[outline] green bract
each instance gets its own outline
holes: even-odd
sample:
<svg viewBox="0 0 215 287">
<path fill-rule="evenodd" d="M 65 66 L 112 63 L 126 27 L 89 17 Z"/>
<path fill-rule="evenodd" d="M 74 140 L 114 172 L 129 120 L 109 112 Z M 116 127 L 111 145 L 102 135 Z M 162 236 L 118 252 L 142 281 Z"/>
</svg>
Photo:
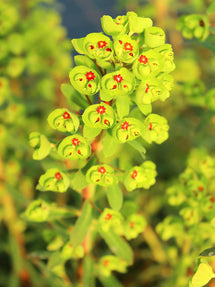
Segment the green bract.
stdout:
<svg viewBox="0 0 215 287">
<path fill-rule="evenodd" d="M 39 188 L 43 191 L 63 192 L 65 192 L 68 188 L 70 185 L 70 181 L 66 174 L 55 168 L 50 168 L 52 169 L 48 169 L 45 174 L 41 175 L 41 176 L 39 179 L 39 184 L 41 188 Z"/>
<path fill-rule="evenodd" d="M 40 160 L 44 158 L 49 154 L 51 149 L 51 145 L 47 138 L 43 135 L 42 135 L 38 132 L 32 132 L 29 136 L 29 142 L 30 146 L 34 148 L 33 159 L 38 160 Z"/>
<path fill-rule="evenodd" d="M 169 127 L 167 121 L 164 117 L 154 114 L 150 114 L 144 121 L 144 127 L 142 131 L 142 136 L 148 143 L 155 142 L 159 144 L 163 143 L 168 137 L 168 133 Z"/>
<path fill-rule="evenodd" d="M 150 18 L 138 17 L 136 13 L 132 11 L 128 11 L 130 12 L 127 12 L 130 33 L 142 33 L 146 28 L 151 27 L 153 23 L 151 19 Z"/>
<path fill-rule="evenodd" d="M 128 191 L 131 191 L 137 188 L 143 188 L 147 189 L 155 183 L 155 178 L 157 174 L 156 169 L 156 167 L 154 163 L 150 161 L 146 161 L 140 166 L 136 166 L 129 170 L 126 174 L 124 182 L 125 186 Z"/>
<path fill-rule="evenodd" d="M 28 207 L 25 212 L 25 215 L 28 220 L 38 222 L 42 222 L 47 220 L 49 216 L 49 206 L 46 202 L 41 199 L 39 199 L 34 201 L 33 201 Z"/>
<path fill-rule="evenodd" d="M 100 77 L 98 73 L 92 68 L 80 65 L 75 67 L 70 71 L 69 76 L 71 83 L 76 90 L 80 93 L 84 95 L 93 95 L 97 93 L 99 91 L 100 87 Z"/>
<path fill-rule="evenodd" d="M 200 40 L 201 41 L 203 41 L 208 37 L 209 33 L 209 22 L 207 17 L 203 15 L 196 14 L 192 14 L 190 15 L 184 15 L 179 18 L 178 27 L 184 37 L 188 39 L 192 39 L 194 37 Z"/>
<path fill-rule="evenodd" d="M 215 275 L 213 271 L 211 266 L 207 263 L 206 262 L 202 262 L 198 267 L 198 268 L 195 274 L 192 279 L 191 284 L 192 287 L 201 287 L 205 285 L 213 278 L 215 278 Z"/>
<path fill-rule="evenodd" d="M 165 44 L 165 32 L 159 27 L 149 27 L 145 29 L 145 44 L 150 48 L 155 48 L 164 44 Z"/>
<path fill-rule="evenodd" d="M 62 132 L 66 132 L 75 133 L 77 130 L 79 126 L 79 120 L 77 116 L 73 114 L 67 109 L 55 109 L 48 117 L 48 122 L 50 126 L 54 129 L 58 130 Z"/>
<path fill-rule="evenodd" d="M 104 31 L 107 35 L 115 36 L 121 32 L 126 33 L 128 32 L 128 17 L 124 15 L 120 16 L 117 16 L 116 19 L 114 19 L 110 16 L 108 15 L 104 15 L 101 19 L 101 24 Z"/>
<path fill-rule="evenodd" d="M 101 84 L 101 88 L 100 95 L 102 100 L 107 101 L 111 100 L 112 99 L 118 95 L 122 95 L 131 94 L 135 88 L 135 78 L 133 74 L 125 68 L 122 68 L 114 72 L 106 74 L 102 79 Z"/>
<path fill-rule="evenodd" d="M 85 159 L 90 156 L 91 150 L 90 146 L 89 144 L 85 138 L 77 134 L 75 134 L 75 135 L 64 138 L 60 143 L 58 147 L 58 153 L 62 156 L 69 159 Z"/>
<path fill-rule="evenodd" d="M 69 242 L 65 244 L 62 249 L 61 254 L 61 258 L 64 258 L 62 259 L 67 260 L 73 258 L 82 258 L 84 255 L 84 249 L 82 245 L 76 246 L 78 247 L 73 248 L 72 244 Z"/>
<path fill-rule="evenodd" d="M 153 76 L 157 74 L 163 70 L 164 65 L 164 61 L 160 54 L 154 50 L 153 49 L 149 49 L 149 50 L 142 51 L 138 58 L 139 59 L 136 59 L 133 65 L 133 71 L 136 77 L 141 80 L 148 75 Z"/>
<path fill-rule="evenodd" d="M 107 231 L 110 229 L 114 229 L 117 231 L 118 231 L 122 228 L 122 224 L 123 218 L 120 212 L 112 210 L 113 209 L 105 208 L 101 215 L 100 215 L 98 223 L 99 223 L 99 229 L 100 227 L 103 231 Z"/>
<path fill-rule="evenodd" d="M 163 60 L 164 63 L 162 67 L 162 72 L 168 73 L 173 71 L 175 68 L 174 58 L 174 54 L 172 48 L 173 47 L 169 44 L 164 44 L 154 49 L 154 51 L 158 52 L 161 56 Z"/>
<path fill-rule="evenodd" d="M 84 112 L 82 116 L 82 118 L 86 126 L 95 128 L 106 129 L 111 128 L 115 121 L 115 115 L 114 111 L 112 107 L 104 103 L 99 103 L 101 104 L 92 105 L 87 108 Z"/>
<path fill-rule="evenodd" d="M 112 133 L 115 139 L 116 139 L 120 142 L 124 143 L 125 142 L 134 140 L 140 136 L 141 134 L 142 126 L 143 128 L 142 123 L 140 120 L 133 118 L 124 118 L 124 119 L 118 122 L 114 127 L 112 131 Z"/>
<path fill-rule="evenodd" d="M 120 35 L 115 39 L 114 44 L 114 48 L 116 55 L 117 59 L 125 63 L 131 63 L 138 57 L 139 53 L 139 48 L 137 42 L 127 35 Z"/>
<path fill-rule="evenodd" d="M 93 166 L 87 171 L 86 178 L 89 183 L 95 184 L 103 186 L 108 186 L 116 184 L 118 180 L 116 176 L 115 177 L 113 168 L 105 164 L 101 165 L 97 165 Z"/>
<path fill-rule="evenodd" d="M 110 275 L 112 271 L 117 271 L 121 273 L 125 273 L 127 270 L 127 265 L 126 261 L 125 261 L 118 257 L 111 255 L 107 255 L 100 258 L 98 266 L 98 272 L 104 276 L 110 276 Z"/>
<path fill-rule="evenodd" d="M 124 230 L 124 234 L 127 239 L 130 240 L 137 237 L 140 233 L 144 231 L 145 228 L 147 223 L 145 219 L 142 215 L 137 214 L 133 214 L 129 216 L 129 217 L 126 221 L 123 226 Z"/>
</svg>

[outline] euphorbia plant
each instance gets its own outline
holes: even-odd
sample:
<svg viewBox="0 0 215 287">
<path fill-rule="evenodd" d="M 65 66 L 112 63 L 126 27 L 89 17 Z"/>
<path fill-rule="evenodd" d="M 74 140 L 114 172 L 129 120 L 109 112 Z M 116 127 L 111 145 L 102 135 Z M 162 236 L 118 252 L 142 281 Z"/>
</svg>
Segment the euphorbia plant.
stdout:
<svg viewBox="0 0 215 287">
<path fill-rule="evenodd" d="M 73 202 L 67 206 L 61 207 L 41 199 L 32 202 L 25 212 L 26 220 L 41 222 L 50 222 L 52 236 L 47 238 L 48 246 L 54 246 L 48 257 L 48 269 L 65 278 L 65 274 L 62 268 L 67 259 L 72 259 L 73 269 L 80 275 L 82 262 L 78 259 L 83 257 L 83 272 L 79 279 L 86 286 L 95 286 L 96 276 L 106 286 L 118 286 L 117 280 L 111 273 L 112 271 L 125 272 L 134 261 L 132 248 L 126 241 L 137 237 L 146 227 L 146 220 L 135 203 L 135 194 L 143 189 L 147 190 L 154 184 L 157 173 L 155 164 L 147 158 L 145 146 L 154 142 L 161 145 L 168 137 L 168 124 L 165 118 L 152 112 L 152 103 L 159 100 L 164 101 L 169 97 L 173 82 L 173 78 L 169 73 L 174 70 L 173 53 L 171 45 L 165 43 L 165 33 L 161 28 L 153 26 L 152 19 L 139 17 L 133 11 L 113 19 L 109 16 L 103 16 L 101 20 L 102 27 L 107 36 L 102 33 L 92 33 L 83 38 L 71 40 L 75 49 L 80 55 L 73 57 L 76 65 L 69 73 L 70 84 L 63 84 L 61 88 L 68 101 L 68 108 L 58 108 L 50 113 L 48 120 L 50 127 L 64 133 L 65 136 L 58 135 L 58 141 L 43 140 L 43 136 L 35 132 L 30 135 L 30 144 L 35 150 L 38 159 L 42 159 L 49 155 L 54 160 L 52 164 L 44 158 L 46 170 L 39 180 L 37 187 L 41 192 L 67 192 L 73 196 Z M 110 250 L 102 251 L 95 247 L 103 238 Z M 59 223 L 61 218 L 75 217 L 75 220 L 64 220 L 60 228 Z M 78 266 L 73 260 L 78 260 Z"/>
</svg>

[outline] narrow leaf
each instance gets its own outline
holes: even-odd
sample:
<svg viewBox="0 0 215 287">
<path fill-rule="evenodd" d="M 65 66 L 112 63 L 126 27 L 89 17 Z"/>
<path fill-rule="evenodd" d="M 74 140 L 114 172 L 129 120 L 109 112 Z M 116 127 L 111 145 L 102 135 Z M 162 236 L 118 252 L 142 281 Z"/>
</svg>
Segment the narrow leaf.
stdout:
<svg viewBox="0 0 215 287">
<path fill-rule="evenodd" d="M 105 287 L 123 287 L 123 285 L 121 285 L 121 283 L 117 280 L 115 276 L 111 275 L 107 277 L 108 276 L 105 276 L 99 275 L 99 279 L 102 283 L 104 286 Z"/>
<path fill-rule="evenodd" d="M 84 124 L 83 131 L 83 136 L 90 139 L 96 137 L 101 131 L 101 129 L 99 128 L 92 128 L 85 125 Z"/>
<path fill-rule="evenodd" d="M 71 244 L 72 244 L 74 248 L 81 244 L 84 240 L 86 236 L 91 223 L 92 217 L 92 207 L 88 201 L 85 201 L 82 211 L 82 212 L 80 216 L 76 222 L 71 234 Z"/>
<path fill-rule="evenodd" d="M 117 112 L 119 116 L 120 119 L 127 116 L 129 114 L 130 102 L 129 97 L 126 95 L 122 95 L 124 96 L 119 95 L 118 97 L 117 95 L 116 102 Z"/>
<path fill-rule="evenodd" d="M 107 244 L 113 253 L 114 253 L 119 257 L 124 260 L 129 264 L 132 264 L 133 260 L 133 253 L 131 248 L 129 244 L 112 230 L 107 231 L 107 232 L 101 229 L 99 229 L 99 232 L 101 236 Z"/>
<path fill-rule="evenodd" d="M 73 85 L 67 84 L 62 84 L 61 86 L 61 90 L 64 95 L 66 98 L 70 106 L 74 106 L 74 104 L 81 108 L 85 109 L 89 105 L 86 99 L 81 96 L 72 86 Z"/>
<path fill-rule="evenodd" d="M 215 0 L 213 0 L 209 6 L 207 10 L 207 13 L 211 13 L 215 12 Z"/>
<path fill-rule="evenodd" d="M 103 154 L 105 157 L 109 157 L 113 155 L 116 151 L 119 145 L 119 144 L 112 135 L 111 136 L 109 132 L 106 132 L 103 142 Z"/>
<path fill-rule="evenodd" d="M 121 208 L 123 201 L 123 195 L 121 190 L 119 186 L 120 185 L 114 185 L 112 186 L 108 186 L 107 189 L 107 197 L 110 207 L 114 210 L 119 211 Z"/>
<path fill-rule="evenodd" d="M 140 142 L 136 141 L 130 141 L 126 143 L 128 144 L 133 148 L 139 152 L 142 158 L 145 158 L 144 154 L 146 153 L 146 149 L 145 148 Z"/>
<path fill-rule="evenodd" d="M 88 256 L 85 256 L 84 260 L 83 269 L 83 287 L 95 287 L 95 283 L 94 268 L 94 262 L 92 258 Z"/>
</svg>

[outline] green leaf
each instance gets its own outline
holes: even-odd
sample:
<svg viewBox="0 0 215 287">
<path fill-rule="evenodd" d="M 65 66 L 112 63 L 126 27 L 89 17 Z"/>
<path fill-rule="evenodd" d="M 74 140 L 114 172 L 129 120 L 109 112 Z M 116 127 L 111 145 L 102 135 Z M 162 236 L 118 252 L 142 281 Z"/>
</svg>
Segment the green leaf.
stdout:
<svg viewBox="0 0 215 287">
<path fill-rule="evenodd" d="M 85 54 L 86 50 L 85 52 L 84 43 L 85 37 L 77 39 L 74 39 L 71 41 L 74 48 L 79 54 Z"/>
<path fill-rule="evenodd" d="M 83 269 L 83 287 L 95 287 L 95 282 L 94 267 L 94 263 L 93 259 L 89 256 L 85 256 L 84 258 Z"/>
<path fill-rule="evenodd" d="M 57 266 L 62 264 L 64 263 L 64 259 L 61 257 L 61 253 L 58 251 L 56 252 L 54 252 L 49 258 L 47 266 L 48 269 L 51 270 Z"/>
<path fill-rule="evenodd" d="M 215 12 L 215 0 L 213 0 L 209 6 L 207 10 L 207 13 L 211 13 Z"/>
<path fill-rule="evenodd" d="M 61 86 L 61 90 L 64 95 L 66 98 L 68 102 L 71 107 L 74 107 L 74 104 L 83 109 L 87 108 L 89 104 L 87 100 L 74 89 L 71 84 L 62 84 Z"/>
<path fill-rule="evenodd" d="M 114 232 L 111 230 L 107 231 L 107 232 L 103 230 L 100 227 L 99 232 L 100 234 L 111 250 L 114 253 L 119 257 L 127 262 L 129 265 L 132 264 L 133 260 L 133 252 L 130 246 L 127 242 Z"/>
<path fill-rule="evenodd" d="M 82 211 L 80 216 L 76 222 L 71 234 L 71 243 L 74 248 L 81 244 L 84 240 L 90 227 L 92 219 L 92 207 L 88 201 L 85 201 L 85 202 L 83 206 Z"/>
<path fill-rule="evenodd" d="M 107 191 L 106 193 L 110 207 L 114 210 L 119 211 L 121 208 L 123 201 L 123 195 L 120 187 L 118 186 L 120 185 L 115 185 L 107 187 Z"/>
<path fill-rule="evenodd" d="M 123 285 L 121 285 L 121 284 L 116 278 L 114 275 L 111 275 L 107 277 L 108 276 L 103 276 L 102 274 L 98 274 L 100 275 L 98 276 L 100 281 L 101 281 L 104 286 L 105 287 L 123 287 Z"/>
<path fill-rule="evenodd" d="M 98 135 L 100 134 L 101 130 L 100 128 L 95 128 L 84 125 L 83 130 L 83 135 L 85 138 L 89 138 L 90 139 L 94 138 Z"/>
<path fill-rule="evenodd" d="M 106 158 L 112 156 L 117 150 L 119 146 L 119 144 L 113 136 L 108 132 L 106 132 L 103 142 L 103 148 L 102 152 L 103 154 Z"/>
<path fill-rule="evenodd" d="M 136 141 L 130 141 L 126 143 L 128 144 L 134 148 L 134 149 L 138 151 L 143 159 L 145 158 L 144 154 L 146 153 L 146 149 L 145 148 L 140 142 Z"/>
<path fill-rule="evenodd" d="M 83 190 L 89 183 L 86 180 L 86 178 L 82 171 L 83 170 L 79 170 L 75 175 L 71 181 L 71 186 L 74 190 L 79 191 Z"/>
<path fill-rule="evenodd" d="M 137 102 L 137 105 L 140 111 L 145 115 L 147 115 L 151 113 L 152 111 L 152 105 L 150 104 L 145 104 Z"/>
<path fill-rule="evenodd" d="M 128 96 L 126 95 L 124 96 L 120 96 L 120 95 L 116 97 L 116 106 L 118 115 L 120 119 L 127 116 L 129 113 L 130 105 L 130 101 Z"/>
<path fill-rule="evenodd" d="M 87 56 L 83 55 L 76 55 L 74 58 L 75 63 L 78 67 L 79 65 L 88 66 L 90 68 L 92 68 L 98 72 L 99 73 L 98 69 L 94 61 Z"/>
<path fill-rule="evenodd" d="M 127 12 L 128 19 L 130 31 L 130 33 L 142 33 L 147 27 L 151 27 L 153 23 L 151 19 L 150 18 L 138 17 L 136 13 L 131 11 Z"/>
<path fill-rule="evenodd" d="M 206 249 L 199 254 L 199 256 L 203 256 L 210 257 L 215 255 L 215 247 L 210 248 Z"/>
<path fill-rule="evenodd" d="M 192 279 L 192 287 L 201 287 L 205 285 L 213 278 L 215 278 L 215 275 L 212 270 L 212 267 L 208 264 L 204 262 L 202 262 L 198 267 L 198 268 Z"/>
</svg>

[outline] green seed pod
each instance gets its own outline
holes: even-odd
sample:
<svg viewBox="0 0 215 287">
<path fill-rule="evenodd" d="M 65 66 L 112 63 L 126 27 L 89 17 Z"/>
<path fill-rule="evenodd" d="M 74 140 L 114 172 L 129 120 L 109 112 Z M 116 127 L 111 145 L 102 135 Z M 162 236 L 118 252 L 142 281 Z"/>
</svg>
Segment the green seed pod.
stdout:
<svg viewBox="0 0 215 287">
<path fill-rule="evenodd" d="M 102 275 L 106 277 L 108 277 L 110 276 L 112 271 L 116 271 L 122 273 L 126 273 L 127 271 L 127 266 L 128 264 L 122 259 L 113 255 L 107 255 L 102 257 L 101 257 L 98 264 L 98 272 Z"/>
<path fill-rule="evenodd" d="M 111 229 L 114 229 L 118 231 L 123 228 L 122 227 L 123 218 L 120 212 L 107 208 L 105 208 L 101 215 L 100 215 L 98 223 L 100 228 L 104 231 L 107 231 Z"/>
<path fill-rule="evenodd" d="M 118 95 L 122 95 L 131 94 L 135 88 L 135 78 L 133 74 L 125 68 L 122 68 L 114 72 L 106 74 L 102 79 L 101 84 L 101 89 L 100 93 L 101 99 L 105 101 L 108 100 L 108 101 L 112 99 Z"/>
<path fill-rule="evenodd" d="M 142 215 L 138 214 L 133 214 L 131 215 L 130 215 L 126 222 L 125 222 L 123 226 L 124 228 L 124 234 L 126 238 L 126 239 L 130 240 L 136 238 L 139 234 L 143 232 L 147 224 L 146 220 Z"/>
<path fill-rule="evenodd" d="M 117 16 L 114 20 L 112 17 L 108 15 L 104 15 L 101 19 L 101 23 L 103 31 L 108 35 L 115 36 L 122 32 L 125 33 L 129 32 L 128 31 L 128 17 L 124 15 L 122 16 Z"/>
<path fill-rule="evenodd" d="M 91 148 L 89 144 L 85 138 L 77 134 L 75 134 L 75 135 L 64 138 L 60 143 L 58 147 L 58 153 L 63 157 L 69 159 L 74 159 L 72 160 L 81 159 L 85 159 L 90 156 L 91 150 Z"/>
<path fill-rule="evenodd" d="M 41 186 L 41 190 L 44 191 L 63 192 L 64 192 L 68 189 L 70 185 L 70 181 L 66 174 L 55 168 L 50 168 L 52 169 L 48 169 L 45 174 L 41 175 L 39 179 L 39 185 Z"/>
<path fill-rule="evenodd" d="M 161 72 L 164 68 L 164 61 L 160 54 L 154 50 L 152 49 L 148 49 L 150 50 L 141 51 L 143 52 L 139 55 L 138 59 L 136 59 L 133 65 L 133 71 L 136 77 L 141 80 L 145 78 L 143 77 L 150 76 L 154 76 Z"/>
<path fill-rule="evenodd" d="M 82 116 L 82 118 L 86 126 L 90 127 L 103 129 L 107 129 L 111 127 L 115 122 L 115 115 L 114 111 L 112 107 L 104 103 L 102 103 L 98 104 L 89 106 L 87 109 L 86 108 Z"/>
<path fill-rule="evenodd" d="M 29 142 L 30 146 L 34 148 L 33 159 L 36 160 L 40 160 L 45 158 L 49 154 L 51 149 L 51 145 L 47 138 L 43 135 L 38 132 L 32 132 L 29 136 Z"/>
<path fill-rule="evenodd" d="M 48 122 L 50 126 L 54 129 L 58 130 L 62 132 L 67 132 L 74 133 L 78 130 L 79 124 L 79 120 L 77 116 L 73 114 L 67 109 L 55 109 L 48 117 Z"/>
<path fill-rule="evenodd" d="M 114 171 L 113 168 L 105 164 L 101 165 L 97 165 L 93 166 L 87 171 L 86 175 L 86 179 L 89 183 L 98 185 L 103 186 L 108 186 L 115 185 L 118 181 L 117 177 L 114 175 Z"/>
<path fill-rule="evenodd" d="M 38 222 L 42 222 L 47 220 L 49 216 L 50 208 L 49 209 L 49 204 L 41 199 L 37 199 L 39 200 L 34 200 L 28 207 L 25 212 L 25 215 L 28 220 Z"/>
<path fill-rule="evenodd" d="M 160 144 L 164 142 L 168 137 L 168 133 L 169 127 L 166 119 L 163 117 L 156 114 L 150 114 L 144 121 L 144 125 L 141 136 L 143 137 L 143 139 L 149 143 L 155 142 L 158 144 Z"/>
<path fill-rule="evenodd" d="M 98 73 L 92 68 L 91 68 L 84 66 L 76 66 L 70 71 L 69 76 L 71 83 L 75 89 L 79 92 L 84 95 L 88 95 L 88 96 L 96 94 L 99 91 L 100 87 L 100 77 Z"/>
<path fill-rule="evenodd" d="M 164 44 L 154 49 L 154 51 L 158 52 L 161 56 L 163 60 L 164 63 L 162 68 L 162 72 L 168 73 L 172 72 L 175 68 L 174 58 L 174 54 L 172 48 L 173 47 L 169 44 Z"/>
<path fill-rule="evenodd" d="M 145 29 L 145 44 L 150 48 L 155 48 L 164 44 L 165 44 L 165 32 L 159 27 L 149 27 Z"/>
<path fill-rule="evenodd" d="M 131 169 L 126 173 L 124 183 L 126 188 L 129 192 L 132 191 L 137 188 L 142 188 L 147 189 L 155 183 L 155 178 L 157 174 L 156 169 L 156 167 L 154 163 L 150 161 L 146 161 L 140 166 L 136 166 Z"/>
<path fill-rule="evenodd" d="M 120 35 L 115 39 L 114 44 L 114 49 L 117 57 L 119 61 L 126 63 L 132 63 L 138 57 L 139 53 L 139 47 L 136 41 L 131 39 L 128 35 Z"/>
<path fill-rule="evenodd" d="M 137 119 L 133 118 L 124 118 L 124 119 L 117 123 L 114 127 L 112 133 L 115 139 L 122 143 L 129 141 L 135 140 L 137 138 L 141 135 L 142 123 L 142 122 Z"/>
</svg>

